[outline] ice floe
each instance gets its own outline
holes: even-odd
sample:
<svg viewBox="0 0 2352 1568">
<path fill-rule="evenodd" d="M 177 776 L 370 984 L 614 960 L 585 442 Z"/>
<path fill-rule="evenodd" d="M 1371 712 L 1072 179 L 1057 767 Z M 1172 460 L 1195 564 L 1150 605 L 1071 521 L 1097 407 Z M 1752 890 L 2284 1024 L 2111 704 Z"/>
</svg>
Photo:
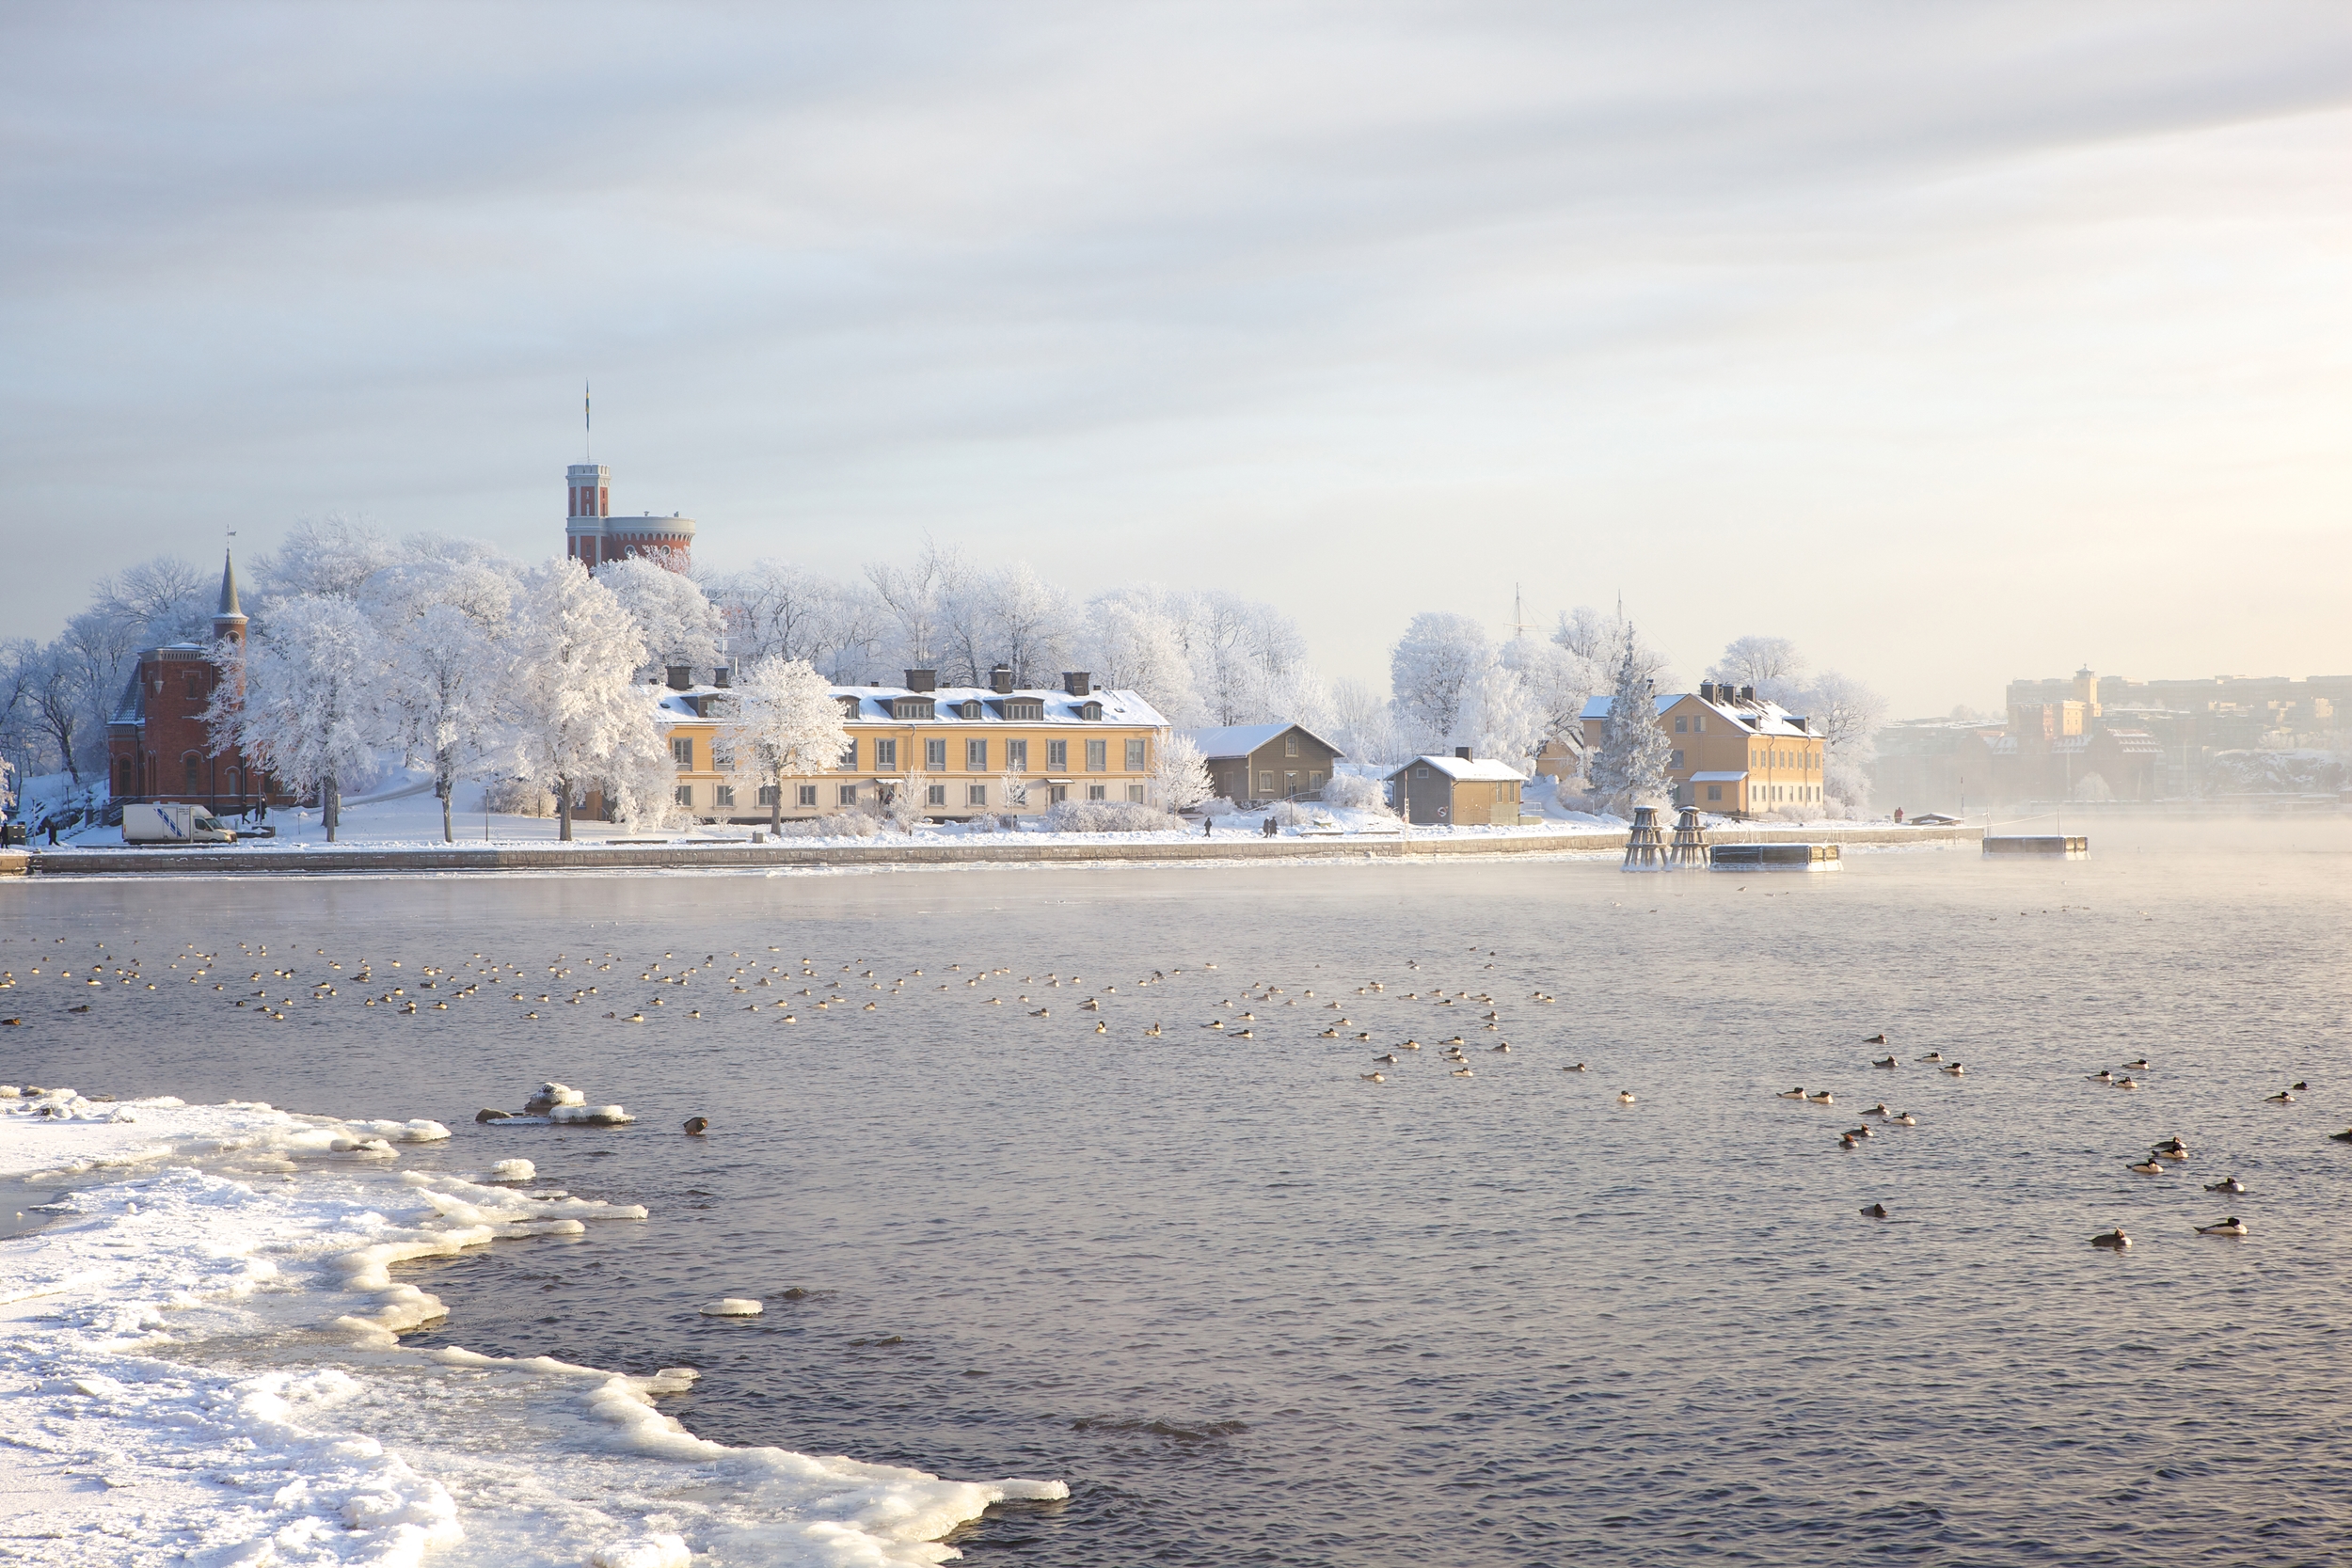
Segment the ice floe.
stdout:
<svg viewBox="0 0 2352 1568">
<path fill-rule="evenodd" d="M 638 1377 L 556 1361 L 403 1347 L 398 1334 L 442 1316 L 441 1305 L 399 1266 L 519 1238 L 590 1235 L 599 1224 L 643 1220 L 644 1210 L 401 1167 L 399 1148 L 448 1136 L 431 1121 L 338 1121 L 256 1105 L 184 1106 L 174 1101 L 95 1101 L 55 1089 L 0 1103 L 0 1170 L 70 1187 L 50 1227 L 0 1243 L 0 1520 L 14 1561 L 44 1568 L 100 1563 L 545 1565 L 922 1564 L 956 1556 L 939 1538 L 997 1500 L 1066 1497 L 1060 1481 L 951 1481 L 909 1469 L 715 1443 L 695 1436 L 655 1404 L 692 1387 L 695 1373 L 675 1368 Z"/>
</svg>

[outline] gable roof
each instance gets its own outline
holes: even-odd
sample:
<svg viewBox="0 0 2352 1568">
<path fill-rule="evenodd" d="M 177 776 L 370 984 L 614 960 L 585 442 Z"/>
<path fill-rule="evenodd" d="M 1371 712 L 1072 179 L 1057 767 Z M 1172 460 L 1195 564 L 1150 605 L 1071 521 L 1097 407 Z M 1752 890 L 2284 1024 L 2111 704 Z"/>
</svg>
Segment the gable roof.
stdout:
<svg viewBox="0 0 2352 1568">
<path fill-rule="evenodd" d="M 1658 716 L 1687 701 L 1752 734 L 1821 739 L 1820 732 L 1812 731 L 1802 718 L 1773 703 L 1762 701 L 1750 705 L 1710 702 L 1692 692 L 1659 694 L 1655 699 Z M 1609 720 L 1613 710 L 1613 694 L 1589 698 L 1580 716 L 1585 720 Z"/>
<path fill-rule="evenodd" d="M 1288 721 L 1275 721 L 1260 724 L 1207 727 L 1180 732 L 1196 746 L 1206 761 L 1248 756 L 1263 746 L 1295 729 L 1328 749 L 1336 759 L 1346 755 L 1342 750 L 1302 725 Z"/>
<path fill-rule="evenodd" d="M 1465 759 L 1454 756 L 1424 755 L 1413 759 L 1388 775 L 1392 781 L 1416 766 L 1427 766 L 1438 769 L 1455 782 L 1525 782 L 1527 777 L 1501 761 L 1490 759 Z"/>
</svg>

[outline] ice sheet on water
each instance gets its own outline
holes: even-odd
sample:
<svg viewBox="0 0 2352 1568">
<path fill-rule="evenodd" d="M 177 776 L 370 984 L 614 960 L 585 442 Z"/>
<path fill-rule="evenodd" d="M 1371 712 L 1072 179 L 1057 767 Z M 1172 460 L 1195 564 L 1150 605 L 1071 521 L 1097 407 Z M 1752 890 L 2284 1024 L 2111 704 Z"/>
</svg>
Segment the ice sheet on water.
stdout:
<svg viewBox="0 0 2352 1568">
<path fill-rule="evenodd" d="M 937 1538 L 998 1499 L 1066 1497 L 1059 1481 L 948 1481 L 917 1471 L 707 1442 L 655 1408 L 655 1400 L 691 1388 L 695 1373 L 675 1368 L 639 1378 L 544 1359 L 402 1350 L 396 1334 L 440 1315 L 439 1302 L 393 1272 L 399 1263 L 529 1235 L 580 1234 L 597 1223 L 644 1219 L 644 1210 L 409 1170 L 353 1152 L 431 1136 L 431 1122 L 335 1122 L 252 1105 L 192 1107 L 154 1100 L 110 1106 L 61 1092 L 0 1106 L 0 1169 L 72 1169 L 97 1180 L 63 1200 L 69 1217 L 0 1251 L 0 1513 L 38 1507 L 40 1530 L 11 1533 L 21 1560 L 36 1565 L 171 1561 L 434 1564 L 928 1563 L 956 1555 Z"/>
</svg>

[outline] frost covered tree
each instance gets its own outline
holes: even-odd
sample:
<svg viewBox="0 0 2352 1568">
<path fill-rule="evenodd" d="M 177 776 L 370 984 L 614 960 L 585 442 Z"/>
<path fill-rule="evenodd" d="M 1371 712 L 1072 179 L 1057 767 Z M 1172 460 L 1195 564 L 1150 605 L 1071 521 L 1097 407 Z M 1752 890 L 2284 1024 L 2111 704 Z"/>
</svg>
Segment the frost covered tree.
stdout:
<svg viewBox="0 0 2352 1568">
<path fill-rule="evenodd" d="M 505 582 L 494 573 L 462 570 L 443 576 L 448 598 L 406 605 L 384 628 L 388 651 L 381 703 L 398 741 L 430 764 L 447 843 L 453 841 L 453 799 L 455 783 L 477 772 L 500 744 L 506 707 L 505 651 L 502 641 L 511 602 Z"/>
<path fill-rule="evenodd" d="M 1162 811 L 1179 813 L 1212 798 L 1213 784 L 1205 758 L 1195 744 L 1180 734 L 1172 734 L 1160 745 L 1157 764 L 1153 772 L 1153 800 Z"/>
<path fill-rule="evenodd" d="M 1604 795 L 1629 806 L 1664 794 L 1671 749 L 1671 739 L 1656 721 L 1656 686 L 1647 669 L 1634 630 L 1629 624 L 1625 627 L 1606 737 L 1593 767 L 1596 784 Z"/>
<path fill-rule="evenodd" d="M 1419 752 L 1439 752 L 1454 743 L 1476 684 L 1493 661 L 1493 650 L 1483 625 L 1472 617 L 1446 612 L 1425 612 L 1416 615 L 1391 651 L 1391 665 L 1393 703 L 1412 746 Z"/>
<path fill-rule="evenodd" d="M 1637 662 L 1657 688 L 1675 689 L 1677 685 L 1665 654 L 1640 640 L 1622 611 L 1607 615 L 1588 606 L 1581 606 L 1562 614 L 1549 641 L 1601 673 L 1596 689 L 1610 689 L 1621 663 L 1629 637 L 1632 638 Z"/>
<path fill-rule="evenodd" d="M 1732 641 L 1703 678 L 1720 684 L 1753 688 L 1760 698 L 1788 705 L 1803 689 L 1807 660 L 1789 639 L 1749 634 Z"/>
<path fill-rule="evenodd" d="M 1492 658 L 1472 683 L 1464 701 L 1460 728 L 1477 755 L 1503 761 L 1531 773 L 1534 757 L 1546 739 L 1543 715 L 1523 677 L 1498 658 Z"/>
<path fill-rule="evenodd" d="M 645 661 L 645 643 L 635 620 L 613 594 L 575 561 L 556 558 L 531 575 L 517 599 L 510 681 L 515 764 L 523 780 L 555 794 L 563 841 L 572 840 L 572 809 L 576 796 L 599 782 L 626 787 L 616 807 L 629 817 L 662 809 L 660 795 L 648 796 L 646 780 L 658 777 L 668 759 L 653 721 L 651 697 L 631 676 Z"/>
<path fill-rule="evenodd" d="M 1812 730 L 1824 737 L 1823 796 L 1852 812 L 1867 810 L 1870 797 L 1870 765 L 1876 755 L 1876 734 L 1885 720 L 1886 705 L 1884 698 L 1860 682 L 1832 670 L 1823 673 L 1800 698 Z"/>
<path fill-rule="evenodd" d="M 889 818 L 901 832 L 912 833 L 926 818 L 931 779 L 926 771 L 915 769 L 909 771 L 894 788 L 886 808 Z"/>
<path fill-rule="evenodd" d="M 636 673 L 640 678 L 658 678 L 669 665 L 708 669 L 719 664 L 724 630 L 721 618 L 699 584 L 685 575 L 668 569 L 644 557 L 627 557 L 597 567 L 596 577 L 630 616 L 645 647 L 644 662 Z"/>
<path fill-rule="evenodd" d="M 205 718 L 215 748 L 238 748 L 278 781 L 302 796 L 316 792 L 328 842 L 338 837 L 342 784 L 374 762 L 381 721 L 377 702 L 386 677 L 384 642 L 369 617 L 350 598 L 303 594 L 281 601 L 273 608 L 268 636 L 249 639 L 240 655 L 234 642 L 218 644 L 216 657 L 231 673 L 215 688 Z"/>
<path fill-rule="evenodd" d="M 1502 644 L 1501 660 L 1519 675 L 1538 720 L 1541 735 L 1535 750 L 1555 739 L 1581 740 L 1582 711 L 1589 699 L 1610 689 L 1612 681 L 1607 666 L 1587 659 L 1558 643 L 1520 638 Z"/>
<path fill-rule="evenodd" d="M 903 655 L 913 668 L 934 668 L 940 652 L 944 599 L 963 572 L 960 555 L 951 547 L 944 551 L 928 538 L 921 555 L 911 566 L 901 567 L 881 562 L 866 567 L 867 581 L 898 627 Z"/>
<path fill-rule="evenodd" d="M 1148 590 L 1121 590 L 1101 594 L 1089 602 L 1078 640 L 1077 659 L 1113 689 L 1134 690 L 1174 724 L 1190 726 L 1200 719 L 1201 707 L 1178 620 L 1158 603 L 1158 595 Z"/>
<path fill-rule="evenodd" d="M 1327 737 L 1352 761 L 1371 765 L 1401 763 L 1411 754 L 1400 734 L 1391 702 L 1374 689 L 1353 679 L 1342 678 L 1331 684 L 1331 728 Z"/>
<path fill-rule="evenodd" d="M 360 520 L 336 514 L 318 520 L 305 519 L 290 530 L 278 550 L 257 561 L 252 574 L 260 610 L 253 629 L 258 632 L 265 627 L 270 609 L 278 600 L 303 597 L 358 598 L 368 578 L 400 559 L 397 547 L 378 531 Z"/>
<path fill-rule="evenodd" d="M 805 658 L 788 659 L 770 655 L 754 664 L 733 689 L 723 734 L 726 742 L 748 753 L 759 779 L 771 791 L 771 829 L 780 829 L 785 779 L 817 773 L 833 767 L 850 740 L 842 706 L 831 694 L 829 684 Z"/>
</svg>

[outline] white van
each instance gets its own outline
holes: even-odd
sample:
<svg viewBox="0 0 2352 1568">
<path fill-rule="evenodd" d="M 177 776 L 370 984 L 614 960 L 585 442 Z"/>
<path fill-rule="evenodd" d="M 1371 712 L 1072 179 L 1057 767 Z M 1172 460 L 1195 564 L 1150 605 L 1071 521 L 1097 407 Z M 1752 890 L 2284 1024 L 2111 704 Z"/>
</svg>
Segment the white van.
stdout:
<svg viewBox="0 0 2352 1568">
<path fill-rule="evenodd" d="M 183 845 L 212 843 L 233 843 L 237 836 L 235 831 L 210 814 L 206 808 L 187 803 L 161 802 L 127 802 L 123 808 L 121 833 L 125 845 Z"/>
</svg>

